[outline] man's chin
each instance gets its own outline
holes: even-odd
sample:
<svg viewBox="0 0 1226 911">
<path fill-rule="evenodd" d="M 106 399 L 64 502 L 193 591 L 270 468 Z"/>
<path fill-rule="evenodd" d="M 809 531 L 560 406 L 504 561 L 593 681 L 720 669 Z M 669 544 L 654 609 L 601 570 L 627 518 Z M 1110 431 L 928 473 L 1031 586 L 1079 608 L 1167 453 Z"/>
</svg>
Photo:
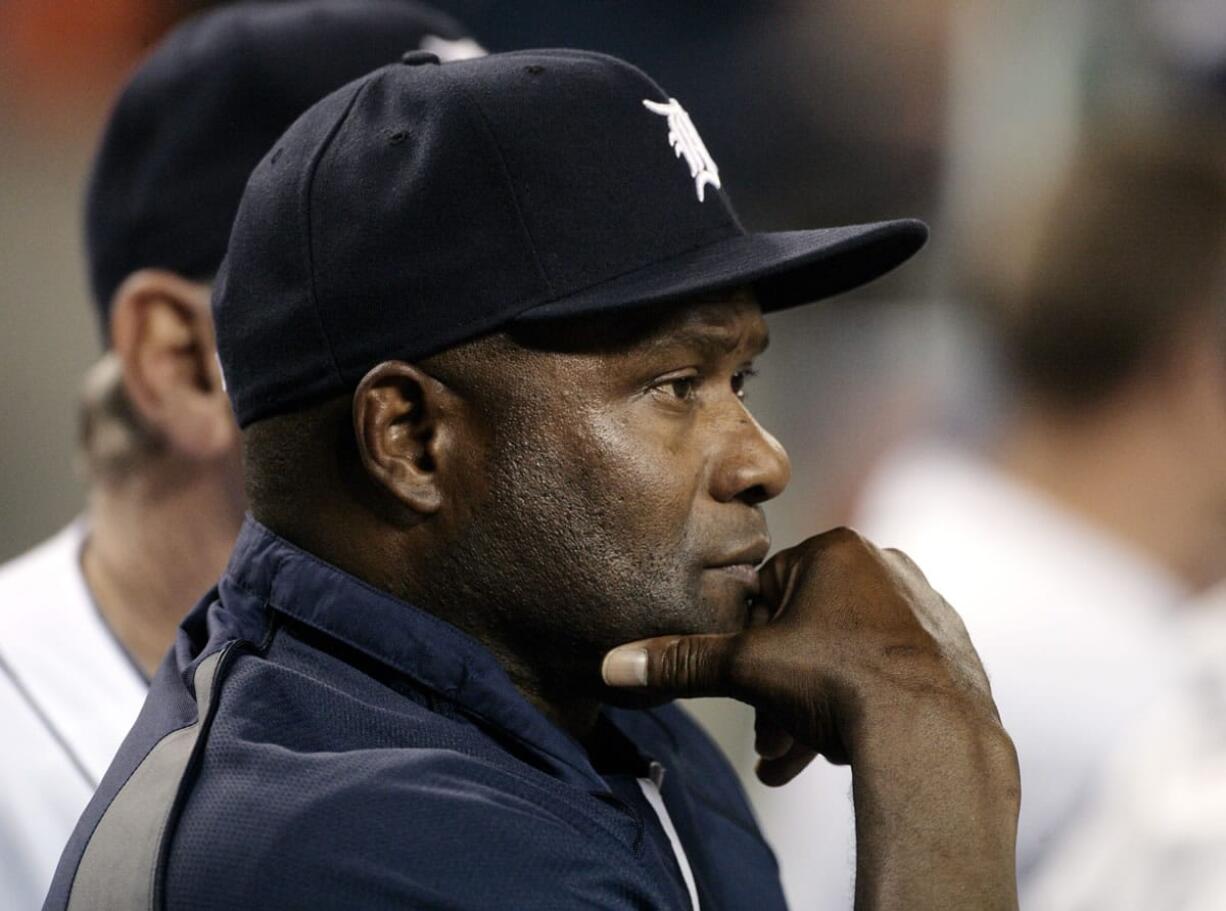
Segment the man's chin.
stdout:
<svg viewBox="0 0 1226 911">
<path fill-rule="evenodd" d="M 640 630 L 641 634 L 628 638 L 626 642 L 655 638 L 675 636 L 735 634 L 747 629 L 749 618 L 749 605 L 741 592 L 737 591 L 730 596 L 726 590 L 701 599 L 701 607 L 688 622 L 670 625 L 668 629 Z M 670 695 L 631 689 L 608 687 L 601 683 L 598 697 L 602 703 L 622 708 L 637 709 L 651 708 L 673 701 L 674 697 Z"/>
<path fill-rule="evenodd" d="M 728 634 L 740 632 L 747 628 L 749 621 L 749 593 L 741 586 L 720 585 L 717 589 L 708 592 L 702 602 L 704 607 L 702 619 L 693 632 L 697 634 Z"/>
</svg>

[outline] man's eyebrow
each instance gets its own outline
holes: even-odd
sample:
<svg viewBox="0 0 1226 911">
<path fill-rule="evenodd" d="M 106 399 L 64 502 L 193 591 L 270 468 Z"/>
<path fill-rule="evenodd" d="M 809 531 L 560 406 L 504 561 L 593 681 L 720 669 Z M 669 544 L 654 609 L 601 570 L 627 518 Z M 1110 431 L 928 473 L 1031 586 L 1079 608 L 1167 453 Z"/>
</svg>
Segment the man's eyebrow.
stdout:
<svg viewBox="0 0 1226 911">
<path fill-rule="evenodd" d="M 716 326 L 684 326 L 660 336 L 647 345 L 649 350 L 659 350 L 678 347 L 684 347 L 699 350 L 704 356 L 717 357 L 730 355 L 742 348 L 747 349 L 747 358 L 754 358 L 763 353 L 769 345 L 769 331 L 763 326 L 739 332 Z"/>
</svg>

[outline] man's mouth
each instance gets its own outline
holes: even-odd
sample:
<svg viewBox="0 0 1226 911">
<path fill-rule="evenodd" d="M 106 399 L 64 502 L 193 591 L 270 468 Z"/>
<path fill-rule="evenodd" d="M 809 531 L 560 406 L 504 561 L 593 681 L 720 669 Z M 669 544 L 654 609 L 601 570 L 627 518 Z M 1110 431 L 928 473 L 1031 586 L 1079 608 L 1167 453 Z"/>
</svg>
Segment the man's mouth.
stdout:
<svg viewBox="0 0 1226 911">
<path fill-rule="evenodd" d="M 748 563 L 737 563 L 714 567 L 709 567 L 708 571 L 724 574 L 746 588 L 748 594 L 755 597 L 759 592 L 759 581 L 756 564 Z"/>
<path fill-rule="evenodd" d="M 749 596 L 756 596 L 759 592 L 759 581 L 757 567 L 765 558 L 769 550 L 769 539 L 763 538 L 713 561 L 705 567 L 706 571 L 718 573 L 726 576 L 743 586 Z"/>
</svg>

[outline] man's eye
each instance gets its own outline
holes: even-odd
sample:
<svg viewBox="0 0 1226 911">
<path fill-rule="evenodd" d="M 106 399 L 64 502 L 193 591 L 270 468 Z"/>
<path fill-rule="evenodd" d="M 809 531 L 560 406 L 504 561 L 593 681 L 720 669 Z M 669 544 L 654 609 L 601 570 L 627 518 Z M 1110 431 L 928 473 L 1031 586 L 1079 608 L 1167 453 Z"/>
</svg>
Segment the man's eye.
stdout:
<svg viewBox="0 0 1226 911">
<path fill-rule="evenodd" d="M 688 400 L 692 398 L 695 392 L 698 380 L 694 377 L 682 377 L 669 380 L 664 384 L 666 389 L 676 398 L 680 400 Z"/>
<path fill-rule="evenodd" d="M 746 383 L 753 377 L 757 375 L 757 371 L 752 368 L 743 368 L 732 375 L 731 385 L 734 393 L 739 399 L 744 400 L 747 398 L 747 394 Z"/>
<path fill-rule="evenodd" d="M 690 405 L 697 397 L 699 382 L 699 377 L 694 374 L 661 378 L 654 381 L 649 388 L 648 392 L 663 402 L 675 407 L 681 404 Z"/>
</svg>

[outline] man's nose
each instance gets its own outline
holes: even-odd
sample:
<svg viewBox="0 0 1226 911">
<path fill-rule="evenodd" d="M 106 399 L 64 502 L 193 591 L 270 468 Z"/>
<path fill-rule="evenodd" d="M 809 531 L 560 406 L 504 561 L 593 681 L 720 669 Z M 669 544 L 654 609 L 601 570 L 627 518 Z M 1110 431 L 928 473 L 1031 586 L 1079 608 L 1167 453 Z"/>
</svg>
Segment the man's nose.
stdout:
<svg viewBox="0 0 1226 911">
<path fill-rule="evenodd" d="M 782 492 L 790 479 L 791 470 L 789 456 L 777 439 L 758 424 L 749 413 L 742 412 L 737 418 L 734 431 L 728 435 L 719 465 L 713 477 L 713 495 L 720 503 L 738 499 L 753 505 L 772 499 Z"/>
</svg>

